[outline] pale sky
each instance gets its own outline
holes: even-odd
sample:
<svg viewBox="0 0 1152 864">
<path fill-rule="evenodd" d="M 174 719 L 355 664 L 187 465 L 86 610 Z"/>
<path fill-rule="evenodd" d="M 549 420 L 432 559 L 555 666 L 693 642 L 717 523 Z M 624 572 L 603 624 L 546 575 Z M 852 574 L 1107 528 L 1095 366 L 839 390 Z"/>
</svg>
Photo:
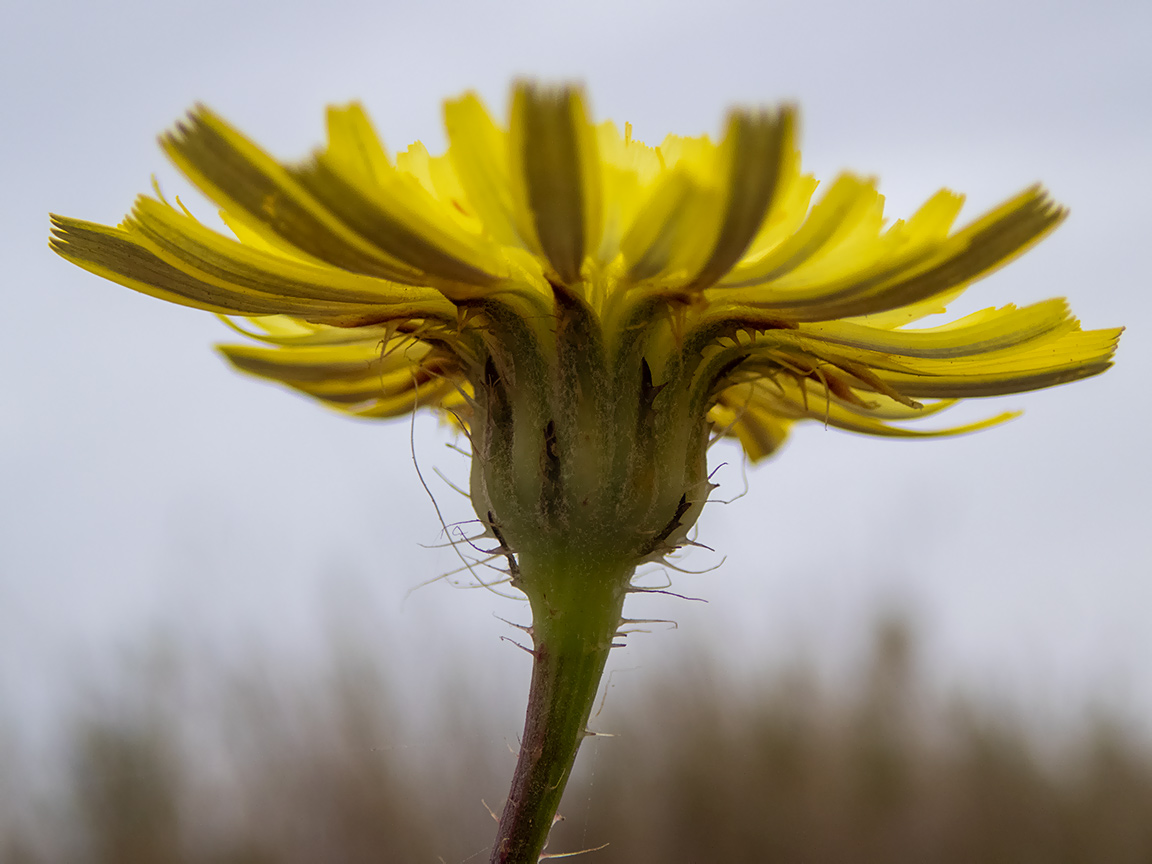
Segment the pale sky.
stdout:
<svg viewBox="0 0 1152 864">
<path fill-rule="evenodd" d="M 231 373 L 209 347 L 229 334 L 214 317 L 140 296 L 70 266 L 47 251 L 48 211 L 114 224 L 155 176 L 204 217 L 213 210 L 180 182 L 155 141 L 195 101 L 205 101 L 281 158 L 301 157 L 321 141 L 324 105 L 360 98 L 393 150 L 421 138 L 434 152 L 442 147 L 441 100 L 473 88 L 501 115 L 515 76 L 585 81 L 596 117 L 633 122 L 635 136 L 656 143 L 667 133 L 717 133 L 731 103 L 799 103 L 805 166 L 828 181 L 842 168 L 879 176 L 891 217 L 906 216 L 940 185 L 969 193 L 968 217 L 1040 179 L 1073 216 L 1036 250 L 972 288 L 957 311 L 1065 295 L 1087 327 L 1127 326 L 1115 370 L 1084 383 L 967 406 L 958 418 L 1027 409 L 1009 426 L 956 440 L 890 443 L 803 425 L 781 455 L 748 471 L 748 495 L 705 510 L 699 537 L 719 554 L 692 554 L 686 567 L 724 566 L 703 576 L 676 576 L 676 587 L 709 603 L 639 600 L 626 610 L 636 617 L 678 617 L 680 630 L 638 637 L 614 662 L 632 675 L 700 644 L 752 671 L 805 647 L 830 664 L 849 664 L 877 612 L 896 607 L 913 615 L 933 680 L 977 685 L 1042 713 L 1100 700 L 1152 718 L 1152 532 L 1146 372 L 1152 365 L 1146 240 L 1152 233 L 1150 5 L 1144 2 L 804 2 L 358 3 L 110 2 L 64 1 L 9 9 L 0 39 L 0 234 L 8 325 L 0 353 L 0 722 L 44 715 L 81 675 L 157 632 L 188 632 L 220 652 L 259 645 L 274 656 L 313 656 L 325 620 L 349 608 L 389 642 L 389 663 L 415 680 L 454 671 L 508 688 L 512 717 L 522 710 L 528 663 L 498 637 L 511 632 L 492 613 L 527 623 L 525 604 L 434 583 L 404 599 L 411 587 L 454 566 L 450 550 L 432 551 L 440 526 L 411 466 L 408 423 L 374 424 L 345 420 L 286 392 Z M 467 503 L 434 477 L 434 465 L 463 483 L 467 468 L 431 417 L 415 424 L 418 459 L 445 512 L 467 519 Z M 724 498 L 743 489 L 738 451 L 720 446 L 713 454 Z"/>
</svg>

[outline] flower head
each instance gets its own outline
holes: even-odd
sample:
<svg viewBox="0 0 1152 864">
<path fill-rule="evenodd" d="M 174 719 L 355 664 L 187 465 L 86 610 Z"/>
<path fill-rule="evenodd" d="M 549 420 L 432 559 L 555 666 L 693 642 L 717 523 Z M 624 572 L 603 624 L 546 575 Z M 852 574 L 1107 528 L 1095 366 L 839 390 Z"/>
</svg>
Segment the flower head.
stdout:
<svg viewBox="0 0 1152 864">
<path fill-rule="evenodd" d="M 635 567 L 678 548 L 707 498 L 706 446 L 717 436 L 735 436 L 753 461 L 775 452 L 796 421 L 806 419 L 873 435 L 920 436 L 968 432 L 1011 416 L 933 432 L 903 425 L 945 409 L 957 400 L 1043 388 L 1096 374 L 1108 368 L 1120 330 L 1083 331 L 1063 300 L 989 309 L 934 328 L 909 327 L 1045 236 L 1065 215 L 1038 186 L 1029 188 L 974 221 L 954 230 L 963 198 L 945 189 L 905 220 L 887 223 L 873 182 L 846 173 L 823 189 L 800 169 L 793 109 L 732 111 L 721 139 L 669 137 L 654 148 L 609 123 L 592 124 L 580 90 L 519 84 L 504 129 L 471 93 L 445 104 L 448 152 L 434 158 L 418 142 L 391 159 L 358 104 L 328 110 L 328 145 L 300 164 L 277 162 L 207 108 L 199 107 L 161 143 L 174 162 L 217 206 L 234 239 L 218 234 L 160 197 L 141 197 L 118 228 L 54 216 L 52 248 L 72 263 L 141 292 L 222 315 L 252 341 L 220 349 L 237 368 L 294 388 L 338 410 L 364 417 L 390 417 L 432 406 L 460 425 L 472 441 L 472 503 L 533 607 L 534 673 L 521 757 L 492 861 L 535 861 L 574 758 Z"/>
<path fill-rule="evenodd" d="M 875 183 L 847 173 L 823 189 L 800 169 L 793 109 L 731 112 L 722 139 L 669 137 L 654 148 L 607 122 L 592 124 L 579 89 L 516 86 L 508 129 L 498 125 L 472 93 L 445 104 L 448 152 L 433 157 L 418 143 L 390 158 L 359 105 L 328 109 L 328 146 L 303 163 L 279 163 L 208 109 L 200 106 L 161 143 L 178 167 L 216 204 L 235 239 L 222 236 L 160 198 L 142 196 L 119 228 L 55 217 L 52 247 L 67 259 L 106 278 L 176 303 L 249 320 L 232 325 L 259 344 L 224 345 L 221 350 L 236 367 L 297 389 L 336 409 L 364 417 L 393 417 L 419 406 L 441 409 L 470 432 L 477 455 L 481 518 L 501 512 L 484 490 L 538 511 L 545 481 L 564 484 L 568 500 L 610 494 L 610 509 L 643 509 L 661 499 L 662 516 L 702 499 L 703 449 L 709 435 L 734 436 L 753 460 L 772 454 L 798 419 L 813 418 L 833 426 L 874 435 L 919 436 L 965 432 L 1006 418 L 932 432 L 900 425 L 936 413 L 963 397 L 997 395 L 1050 386 L 1106 370 L 1119 330 L 1082 331 L 1063 300 L 989 309 L 932 329 L 908 327 L 1049 233 L 1065 212 L 1034 186 L 956 231 L 962 196 L 941 190 L 908 219 L 887 223 Z M 491 461 L 542 467 L 532 479 L 493 481 Z M 677 476 L 653 481 L 654 466 Z"/>
</svg>

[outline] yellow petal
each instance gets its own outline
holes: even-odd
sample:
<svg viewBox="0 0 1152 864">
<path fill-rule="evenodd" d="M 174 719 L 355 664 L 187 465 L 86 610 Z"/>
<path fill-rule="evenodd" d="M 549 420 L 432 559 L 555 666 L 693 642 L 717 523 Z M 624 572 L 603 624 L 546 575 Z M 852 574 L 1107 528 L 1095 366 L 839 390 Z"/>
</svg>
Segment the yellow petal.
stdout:
<svg viewBox="0 0 1152 864">
<path fill-rule="evenodd" d="M 222 315 L 220 320 L 239 334 L 266 344 L 292 347 L 344 345 L 360 342 L 377 345 L 389 344 L 395 334 L 396 326 L 391 322 L 374 325 L 363 325 L 355 327 L 342 327 L 310 322 L 284 315 L 247 317 L 242 320 L 255 329 L 248 329 L 234 318 Z"/>
<path fill-rule="evenodd" d="M 181 305 L 227 315 L 250 315 L 293 314 L 303 317 L 330 318 L 368 314 L 382 306 L 360 303 L 344 303 L 330 300 L 320 301 L 271 295 L 237 289 L 226 284 L 200 278 L 175 266 L 164 258 L 140 236 L 124 229 L 53 216 L 51 248 L 66 259 L 88 271 L 139 292 Z"/>
<path fill-rule="evenodd" d="M 563 284 L 572 285 L 579 281 L 585 255 L 599 246 L 601 219 L 601 188 L 595 130 L 589 122 L 582 93 L 573 87 L 546 88 L 522 82 L 514 91 L 509 142 L 514 215 L 519 233 L 529 247 L 546 257 Z"/>
<path fill-rule="evenodd" d="M 951 361 L 918 360 L 914 372 L 881 371 L 876 373 L 884 383 L 911 397 L 942 398 L 958 398 L 1002 395 L 1047 387 L 1096 375 L 1108 369 L 1122 329 L 1088 331 L 1073 331 L 1057 339 L 1017 353 L 1000 354 L 990 358 L 975 357 Z"/>
<path fill-rule="evenodd" d="M 708 254 L 712 241 L 706 226 L 719 224 L 723 200 L 719 189 L 706 187 L 687 168 L 677 167 L 658 182 L 621 242 L 621 251 L 630 265 L 625 279 L 633 284 L 679 276 L 681 281 L 686 281 L 691 272 L 688 267 L 699 267 Z"/>
<path fill-rule="evenodd" d="M 953 359 L 1017 349 L 1024 344 L 1045 338 L 1054 338 L 1075 328 L 1076 324 L 1064 299 L 1053 299 L 1020 309 L 1013 306 L 986 310 L 937 328 L 912 330 L 886 330 L 845 321 L 827 322 L 801 325 L 799 332 L 823 341 L 873 352 L 933 359 Z"/>
<path fill-rule="evenodd" d="M 793 381 L 785 381 L 772 385 L 762 382 L 734 386 L 725 391 L 708 416 L 722 433 L 736 435 L 753 462 L 772 453 L 782 442 L 791 421 L 813 420 L 841 430 L 881 437 L 914 438 L 950 437 L 986 429 L 1019 416 L 1019 412 L 1005 412 L 976 422 L 939 429 L 919 429 L 891 425 L 884 411 L 869 412 L 843 402 L 828 394 L 822 398 L 811 398 Z M 950 406 L 952 402 L 943 402 L 914 413 L 926 417 Z M 914 418 L 905 414 L 894 419 L 908 420 Z M 730 427 L 726 430 L 721 423 L 726 419 Z"/>
<path fill-rule="evenodd" d="M 750 460 L 756 462 L 774 453 L 787 439 L 792 421 L 760 406 L 740 403 L 730 404 L 720 402 L 713 406 L 708 413 L 708 418 L 718 435 L 736 437 Z"/>
<path fill-rule="evenodd" d="M 278 237 L 312 257 L 354 272 L 411 284 L 427 284 L 426 275 L 390 257 L 339 220 L 283 167 L 208 109 L 200 106 L 173 132 L 162 137 L 161 144 L 175 163 L 206 195 L 255 232 Z"/>
<path fill-rule="evenodd" d="M 355 344 L 322 347 L 262 348 L 245 345 L 223 345 L 218 348 L 237 369 L 287 386 L 341 411 L 368 417 L 396 416 L 408 412 L 417 403 L 433 408 L 455 387 L 441 360 L 431 358 L 429 346 L 419 343 L 409 344 L 396 350 L 387 350 L 379 344 L 365 341 Z"/>
<path fill-rule="evenodd" d="M 605 265 L 613 261 L 620 252 L 621 241 L 635 220 L 652 184 L 660 175 L 664 167 L 657 149 L 631 138 L 629 124 L 623 136 L 612 121 L 606 121 L 597 126 L 597 147 L 602 160 L 601 173 L 603 212 L 600 249 L 596 253 L 597 261 Z"/>
<path fill-rule="evenodd" d="M 709 256 L 687 287 L 689 291 L 708 287 L 725 275 L 743 256 L 765 220 L 780 187 L 780 182 L 794 151 L 794 114 L 790 108 L 776 114 L 764 111 L 756 113 L 734 112 L 730 117 L 721 157 L 727 168 L 725 210 Z"/>
<path fill-rule="evenodd" d="M 878 258 L 869 269 L 828 281 L 814 280 L 804 285 L 796 281 L 767 283 L 748 289 L 741 299 L 758 308 L 799 321 L 821 321 L 883 312 L 951 291 L 989 273 L 1016 257 L 1054 228 L 1065 217 L 1065 211 L 1053 203 L 1040 187 L 1031 187 L 940 243 L 919 243 L 903 251 L 897 246 L 891 259 Z"/>
<path fill-rule="evenodd" d="M 831 186 L 812 209 L 801 228 L 785 241 L 756 259 L 744 261 L 723 280 L 724 287 L 741 288 L 770 284 L 809 262 L 820 262 L 836 252 L 854 246 L 849 241 L 876 234 L 882 215 L 882 201 L 872 183 L 850 175 L 841 175 Z M 766 294 L 762 291 L 746 294 L 751 299 L 764 300 Z"/>
<path fill-rule="evenodd" d="M 475 213 L 487 232 L 498 242 L 510 246 L 521 245 L 514 215 L 515 209 L 511 189 L 508 146 L 506 133 L 496 125 L 478 97 L 472 92 L 457 99 L 446 101 L 444 108 L 444 120 L 449 143 L 448 154 L 465 195 L 470 209 Z"/>
<path fill-rule="evenodd" d="M 438 317 L 451 320 L 455 315 L 455 307 L 436 290 L 405 285 L 281 256 L 231 240 L 212 231 L 186 215 L 154 199 L 140 197 L 126 225 L 135 235 L 147 242 L 157 255 L 185 272 L 238 293 L 267 298 L 295 298 L 340 304 L 398 304 L 397 317 Z"/>
<path fill-rule="evenodd" d="M 347 228 L 373 244 L 387 258 L 421 282 L 435 284 L 450 296 L 474 296 L 480 293 L 470 289 L 491 287 L 500 277 L 500 257 L 487 240 L 464 229 L 451 212 L 452 204 L 437 200 L 413 175 L 396 170 L 389 162 L 363 111 L 355 104 L 342 109 L 329 109 L 329 147 L 308 163 L 290 170 L 290 175 Z"/>
</svg>

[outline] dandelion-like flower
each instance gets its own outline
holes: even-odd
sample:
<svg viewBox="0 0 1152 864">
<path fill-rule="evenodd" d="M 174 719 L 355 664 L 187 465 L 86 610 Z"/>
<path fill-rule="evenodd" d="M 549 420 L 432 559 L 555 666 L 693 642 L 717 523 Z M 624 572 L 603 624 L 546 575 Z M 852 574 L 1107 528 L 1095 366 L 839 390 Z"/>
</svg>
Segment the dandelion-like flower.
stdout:
<svg viewBox="0 0 1152 864">
<path fill-rule="evenodd" d="M 1094 375 L 1108 369 L 1120 330 L 1083 331 L 1063 300 L 988 309 L 936 327 L 910 327 L 1049 233 L 1066 213 L 1034 186 L 956 230 L 962 196 L 940 190 L 908 219 L 887 223 L 874 182 L 846 173 L 823 189 L 800 168 L 793 109 L 732 111 L 721 141 L 670 136 L 657 148 L 632 139 L 629 126 L 591 122 L 579 88 L 515 87 L 508 128 L 502 128 L 471 93 L 445 104 L 448 152 L 432 157 L 419 142 L 390 158 L 359 105 L 328 109 L 328 146 L 302 163 L 278 163 L 209 109 L 199 106 L 161 144 L 174 162 L 217 206 L 235 239 L 223 236 L 160 197 L 142 196 L 118 228 L 54 216 L 52 249 L 86 270 L 161 299 L 221 314 L 252 341 L 220 348 L 236 368 L 289 386 L 341 411 L 363 417 L 394 417 L 420 406 L 438 409 L 466 432 L 472 447 L 471 496 L 475 510 L 532 607 L 534 671 L 521 753 L 492 861 L 536 861 L 567 780 L 636 567 L 681 547 L 709 494 L 706 449 L 715 436 L 734 436 L 752 461 L 772 454 L 800 419 L 874 435 L 920 437 L 973 431 L 1010 417 L 934 431 L 908 425 L 963 399 L 1027 391 Z"/>
</svg>

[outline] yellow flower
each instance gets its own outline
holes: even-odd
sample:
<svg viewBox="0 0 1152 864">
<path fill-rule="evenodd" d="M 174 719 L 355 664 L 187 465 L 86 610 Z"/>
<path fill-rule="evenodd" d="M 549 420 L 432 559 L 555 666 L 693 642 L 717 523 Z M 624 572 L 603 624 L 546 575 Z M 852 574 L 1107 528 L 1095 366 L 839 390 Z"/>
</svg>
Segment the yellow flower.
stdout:
<svg viewBox="0 0 1152 864">
<path fill-rule="evenodd" d="M 645 361 L 653 388 L 668 382 L 686 361 L 696 367 L 695 400 L 717 434 L 737 437 L 753 460 L 773 452 L 796 419 L 809 418 L 851 430 L 881 435 L 939 435 L 892 425 L 932 414 L 959 398 L 1019 392 L 1093 375 L 1107 368 L 1119 330 L 1082 331 L 1063 301 L 990 309 L 930 330 L 906 326 L 945 307 L 964 287 L 1027 249 L 1065 216 L 1039 187 L 1030 188 L 958 231 L 952 231 L 963 197 L 944 190 L 907 220 L 887 224 L 874 183 L 849 174 L 839 177 L 810 205 L 818 182 L 800 171 L 792 111 L 731 113 L 723 141 L 669 136 L 659 147 L 645 146 L 609 122 L 590 124 L 580 91 L 516 87 L 510 131 L 500 128 L 472 93 L 445 105 L 449 151 L 434 158 L 418 142 L 391 160 L 358 104 L 328 110 L 329 145 L 304 164 L 280 164 L 203 106 L 161 142 L 171 158 L 218 206 L 238 241 L 220 236 L 164 201 L 144 196 L 118 229 L 56 217 L 52 248 L 79 266 L 143 292 L 196 308 L 254 318 L 249 335 L 273 348 L 230 345 L 221 350 L 239 368 L 286 384 L 341 410 L 369 418 L 406 414 L 414 404 L 442 408 L 467 425 L 492 306 L 514 316 L 544 354 L 555 350 L 552 323 L 558 303 L 578 307 L 596 329 L 609 373 L 635 387 Z"/>
<path fill-rule="evenodd" d="M 721 139 L 668 137 L 656 148 L 632 139 L 629 126 L 591 122 L 580 90 L 521 84 L 514 89 L 509 127 L 500 127 L 472 93 L 445 104 L 448 152 L 432 157 L 419 142 L 391 159 L 358 104 L 328 110 L 328 146 L 300 164 L 277 162 L 208 109 L 200 106 L 161 143 L 172 160 L 220 209 L 231 240 L 161 198 L 142 196 L 119 228 L 54 216 L 52 249 L 87 270 L 149 295 L 246 321 L 229 323 L 256 342 L 221 347 L 235 367 L 294 388 L 336 409 L 364 417 L 394 417 L 419 406 L 439 409 L 467 432 L 473 448 L 473 506 L 533 606 L 534 684 L 522 761 L 500 832 L 506 860 L 534 861 L 568 773 L 636 565 L 682 544 L 710 491 L 704 456 L 714 436 L 734 436 L 753 461 L 771 454 L 802 418 L 873 435 L 920 436 L 970 432 L 1008 417 L 933 432 L 902 425 L 942 411 L 958 399 L 1021 392 L 1091 376 L 1108 368 L 1120 330 L 1083 331 L 1063 300 L 989 309 L 937 327 L 910 327 L 1046 235 L 1065 215 L 1040 187 L 1029 188 L 974 221 L 954 230 L 963 197 L 940 190 L 908 219 L 887 223 L 875 183 L 847 173 L 822 189 L 800 168 L 793 109 L 732 111 Z"/>
</svg>

